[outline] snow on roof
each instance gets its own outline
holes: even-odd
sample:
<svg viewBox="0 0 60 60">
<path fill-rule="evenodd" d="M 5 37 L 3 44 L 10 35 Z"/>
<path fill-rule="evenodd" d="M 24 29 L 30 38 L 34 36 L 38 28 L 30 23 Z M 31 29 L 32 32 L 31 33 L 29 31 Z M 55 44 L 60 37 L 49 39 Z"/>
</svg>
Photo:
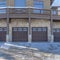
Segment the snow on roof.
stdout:
<svg viewBox="0 0 60 60">
<path fill-rule="evenodd" d="M 54 1 L 51 7 L 60 7 L 60 0 L 54 0 Z"/>
</svg>

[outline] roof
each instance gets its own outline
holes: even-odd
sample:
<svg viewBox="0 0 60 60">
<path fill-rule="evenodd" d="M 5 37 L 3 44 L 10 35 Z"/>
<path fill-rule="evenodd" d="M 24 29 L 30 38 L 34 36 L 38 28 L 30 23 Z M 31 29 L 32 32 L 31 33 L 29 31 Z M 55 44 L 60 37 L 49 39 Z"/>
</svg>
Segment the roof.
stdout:
<svg viewBox="0 0 60 60">
<path fill-rule="evenodd" d="M 53 5 L 52 3 L 51 7 L 60 7 L 60 0 L 54 0 Z"/>
</svg>

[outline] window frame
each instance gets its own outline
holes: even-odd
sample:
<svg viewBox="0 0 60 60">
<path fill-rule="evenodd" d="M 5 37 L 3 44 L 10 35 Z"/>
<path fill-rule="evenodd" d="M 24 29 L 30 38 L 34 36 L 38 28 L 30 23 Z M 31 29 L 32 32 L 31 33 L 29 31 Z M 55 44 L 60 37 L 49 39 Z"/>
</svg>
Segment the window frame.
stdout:
<svg viewBox="0 0 60 60">
<path fill-rule="evenodd" d="M 37 4 L 37 6 L 39 5 L 43 7 L 40 9 L 44 8 L 44 1 L 40 0 L 39 2 L 42 2 L 42 4 L 38 4 L 34 2 L 37 2 L 37 0 L 33 0 L 33 6 L 34 8 Z M 40 7 L 36 7 L 39 8 L 40 8 Z"/>
<path fill-rule="evenodd" d="M 1 0 L 0 3 L 0 7 L 6 7 L 6 0 Z M 6 13 L 6 10 L 5 9 L 1 9 L 0 12 L 1 13 Z"/>
</svg>

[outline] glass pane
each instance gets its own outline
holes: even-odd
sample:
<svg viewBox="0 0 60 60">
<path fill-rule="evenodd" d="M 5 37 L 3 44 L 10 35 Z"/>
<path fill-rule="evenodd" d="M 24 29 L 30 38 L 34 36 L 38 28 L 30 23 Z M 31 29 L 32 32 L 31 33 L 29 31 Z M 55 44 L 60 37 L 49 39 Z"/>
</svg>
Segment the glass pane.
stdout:
<svg viewBox="0 0 60 60">
<path fill-rule="evenodd" d="M 54 30 L 53 28 L 53 32 L 60 32 L 60 29 L 59 28 L 55 28 Z"/>
<path fill-rule="evenodd" d="M 22 31 L 22 28 L 18 28 L 18 31 Z"/>
<path fill-rule="evenodd" d="M 7 31 L 7 28 L 4 28 L 4 31 Z"/>
<path fill-rule="evenodd" d="M 25 0 L 15 0 L 14 5 L 15 3 L 15 7 L 24 7 L 25 5 Z"/>
<path fill-rule="evenodd" d="M 17 28 L 13 28 L 13 31 L 17 31 Z"/>
<path fill-rule="evenodd" d="M 37 28 L 33 28 L 33 31 L 37 31 Z"/>
<path fill-rule="evenodd" d="M 27 28 L 23 28 L 23 31 L 27 31 Z"/>
<path fill-rule="evenodd" d="M 1 0 L 0 3 L 0 7 L 6 7 L 6 0 Z M 6 13 L 6 10 L 5 9 L 1 9 L 0 12 L 1 13 Z"/>
<path fill-rule="evenodd" d="M 57 32 L 60 32 L 60 29 L 57 29 Z"/>
<path fill-rule="evenodd" d="M 3 28 L 0 28 L 0 31 L 3 31 Z"/>
<path fill-rule="evenodd" d="M 38 0 L 34 0 L 34 5 L 33 6 L 37 8 L 41 8 L 40 9 L 44 8 L 43 1 Z M 43 13 L 43 11 L 39 10 L 33 10 L 34 13 Z"/>
<path fill-rule="evenodd" d="M 42 28 L 43 31 L 46 31 L 46 28 Z"/>
<path fill-rule="evenodd" d="M 33 13 L 40 13 L 40 10 L 33 10 Z"/>
<path fill-rule="evenodd" d="M 0 7 L 6 7 L 6 2 L 0 2 Z"/>
<path fill-rule="evenodd" d="M 56 15 L 56 10 L 52 10 L 52 14 L 55 15 Z"/>
<path fill-rule="evenodd" d="M 38 28 L 38 31 L 42 31 L 42 29 L 40 28 Z"/>
<path fill-rule="evenodd" d="M 6 10 L 0 10 L 0 13 L 6 13 Z"/>
</svg>

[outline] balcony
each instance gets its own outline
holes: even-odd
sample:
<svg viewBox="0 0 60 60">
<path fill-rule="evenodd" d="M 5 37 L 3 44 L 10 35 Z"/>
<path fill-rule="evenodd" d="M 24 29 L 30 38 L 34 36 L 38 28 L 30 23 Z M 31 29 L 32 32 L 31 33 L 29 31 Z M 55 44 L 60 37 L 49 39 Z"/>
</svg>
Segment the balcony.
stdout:
<svg viewBox="0 0 60 60">
<path fill-rule="evenodd" d="M 57 14 L 51 14 L 51 10 L 46 9 L 42 9 L 30 7 L 31 8 L 25 7 L 26 8 L 21 8 L 15 7 L 17 8 L 11 7 L 9 8 L 0 8 L 0 14 L 0 18 L 8 18 L 6 17 L 11 18 L 30 18 L 28 17 L 35 19 L 35 18 L 42 19 L 49 19 L 49 21 L 52 17 L 53 20 L 60 20 L 60 15 L 56 13 Z M 1 12 L 2 9 L 3 11 Z M 6 11 L 4 11 L 4 10 L 5 10 Z"/>
</svg>

